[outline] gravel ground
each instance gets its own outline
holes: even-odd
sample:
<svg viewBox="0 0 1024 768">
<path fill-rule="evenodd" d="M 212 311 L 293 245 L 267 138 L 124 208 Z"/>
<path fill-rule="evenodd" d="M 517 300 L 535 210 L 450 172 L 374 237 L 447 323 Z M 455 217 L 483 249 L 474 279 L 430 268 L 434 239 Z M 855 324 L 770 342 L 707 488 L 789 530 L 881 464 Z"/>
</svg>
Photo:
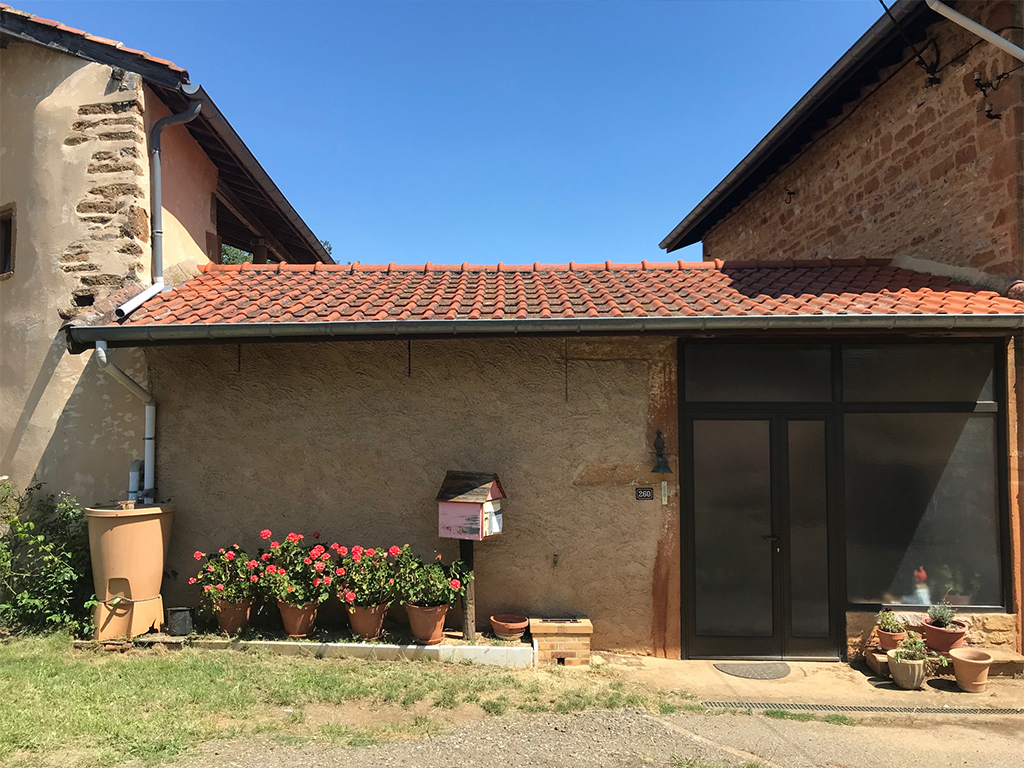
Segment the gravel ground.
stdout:
<svg viewBox="0 0 1024 768">
<path fill-rule="evenodd" d="M 647 712 L 624 710 L 620 711 L 591 711 L 570 715 L 538 715 L 514 714 L 466 722 L 431 738 L 397 741 L 373 747 L 339 748 L 318 744 L 292 746 L 256 741 L 206 744 L 191 759 L 173 764 L 173 768 L 250 768 L 301 768 L 315 763 L 340 768 L 371 765 L 383 768 L 447 768 L 466 766 L 477 768 L 563 768 L 737 768 L 751 763 L 769 768 L 1019 768 L 1024 722 L 1020 717 L 962 721 L 952 716 L 886 722 L 872 721 L 849 726 L 767 719 L 763 716 L 730 714 L 654 716 Z"/>
</svg>

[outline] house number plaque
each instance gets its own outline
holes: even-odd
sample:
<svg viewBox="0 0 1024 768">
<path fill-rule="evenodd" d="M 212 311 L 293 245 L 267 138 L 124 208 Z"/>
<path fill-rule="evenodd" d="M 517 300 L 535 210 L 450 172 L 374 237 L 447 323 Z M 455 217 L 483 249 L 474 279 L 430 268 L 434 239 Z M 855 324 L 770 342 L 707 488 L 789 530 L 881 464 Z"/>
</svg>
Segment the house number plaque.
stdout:
<svg viewBox="0 0 1024 768">
<path fill-rule="evenodd" d="M 650 487 L 637 487 L 635 490 L 635 494 L 636 500 L 654 500 L 654 490 Z"/>
</svg>

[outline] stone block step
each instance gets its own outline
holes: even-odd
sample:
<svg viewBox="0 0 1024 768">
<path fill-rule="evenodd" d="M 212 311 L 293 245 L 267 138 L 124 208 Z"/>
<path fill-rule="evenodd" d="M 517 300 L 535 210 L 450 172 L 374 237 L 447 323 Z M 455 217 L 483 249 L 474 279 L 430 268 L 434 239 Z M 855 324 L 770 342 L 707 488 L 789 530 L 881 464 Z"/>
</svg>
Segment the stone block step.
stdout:
<svg viewBox="0 0 1024 768">
<path fill-rule="evenodd" d="M 982 648 L 993 656 L 993 660 L 989 673 L 989 677 L 1011 677 L 1024 675 L 1024 656 L 1010 649 L 1002 648 Z M 871 647 L 865 653 L 865 659 L 870 669 L 877 675 L 881 677 L 889 677 L 888 664 L 886 653 L 877 647 Z M 951 673 L 951 667 L 945 668 Z M 940 668 L 939 675 L 944 672 Z"/>
</svg>

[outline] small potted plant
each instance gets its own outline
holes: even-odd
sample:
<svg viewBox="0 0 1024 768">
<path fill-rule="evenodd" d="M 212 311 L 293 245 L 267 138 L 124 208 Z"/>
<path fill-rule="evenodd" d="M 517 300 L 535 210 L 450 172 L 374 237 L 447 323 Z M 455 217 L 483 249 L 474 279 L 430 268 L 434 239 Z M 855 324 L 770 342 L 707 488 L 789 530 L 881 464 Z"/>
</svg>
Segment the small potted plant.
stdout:
<svg viewBox="0 0 1024 768">
<path fill-rule="evenodd" d="M 906 638 L 907 631 L 905 625 L 897 619 L 896 615 L 890 610 L 881 610 L 876 617 L 878 638 L 880 648 L 884 651 L 895 649 L 900 641 Z"/>
<path fill-rule="evenodd" d="M 229 548 L 222 548 L 216 553 L 207 554 L 197 550 L 194 554 L 196 561 L 206 561 L 197 574 L 189 579 L 189 585 L 200 585 L 202 600 L 214 611 L 221 633 L 234 636 L 248 626 L 252 600 L 258 593 L 259 572 L 257 561 L 249 557 L 236 543 Z"/>
<path fill-rule="evenodd" d="M 921 688 L 926 674 L 930 671 L 930 667 L 936 664 L 944 667 L 948 663 L 945 657 L 936 654 L 928 649 L 919 634 L 915 632 L 908 632 L 907 637 L 898 643 L 897 649 L 887 651 L 888 668 L 893 680 L 898 687 L 905 690 L 916 690 Z"/>
<path fill-rule="evenodd" d="M 290 637 L 306 637 L 313 628 L 318 607 L 332 593 L 334 580 L 331 556 L 322 545 L 317 544 L 310 548 L 302 543 L 305 537 L 301 534 L 290 532 L 283 542 L 272 540 L 267 551 L 261 554 L 262 573 L 258 583 L 261 587 L 261 592 L 271 598 L 276 599 L 286 634 Z M 260 534 L 261 538 L 268 540 L 272 539 L 272 532 L 266 528 Z"/>
<path fill-rule="evenodd" d="M 435 645 L 441 643 L 446 615 L 451 605 L 464 594 L 470 575 L 462 561 L 454 561 L 447 566 L 442 563 L 442 557 L 439 553 L 432 562 L 425 563 L 405 546 L 400 550 L 395 567 L 399 585 L 399 593 L 406 604 L 412 634 L 415 640 L 426 645 Z"/>
<path fill-rule="evenodd" d="M 352 631 L 363 640 L 375 640 L 380 636 L 385 615 L 396 594 L 396 582 L 390 557 L 395 559 L 401 551 L 395 545 L 387 550 L 354 546 L 350 550 L 345 546 L 331 545 L 342 558 L 335 574 L 340 580 L 339 597 L 348 610 Z"/>
<path fill-rule="evenodd" d="M 967 624 L 955 619 L 955 610 L 948 602 L 944 601 L 936 605 L 931 606 L 928 611 L 928 616 L 924 621 L 925 642 L 929 649 L 941 654 L 947 654 L 951 649 L 963 647 Z"/>
</svg>

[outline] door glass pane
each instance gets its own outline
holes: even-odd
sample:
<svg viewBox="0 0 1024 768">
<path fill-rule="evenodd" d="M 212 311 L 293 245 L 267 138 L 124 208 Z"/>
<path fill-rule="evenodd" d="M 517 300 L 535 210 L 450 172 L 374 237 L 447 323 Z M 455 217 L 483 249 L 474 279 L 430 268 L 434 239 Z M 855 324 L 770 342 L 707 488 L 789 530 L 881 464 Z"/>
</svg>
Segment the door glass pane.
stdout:
<svg viewBox="0 0 1024 768">
<path fill-rule="evenodd" d="M 927 605 L 947 597 L 951 603 L 998 606 L 1003 603 L 997 487 L 996 420 L 994 414 L 925 414 L 849 414 L 844 418 L 847 550 L 849 601 L 855 602 Z"/>
<path fill-rule="evenodd" d="M 790 421 L 788 427 L 789 449 L 790 543 L 789 552 L 791 588 L 791 632 L 794 637 L 828 637 L 830 625 L 829 616 L 829 592 L 825 423 L 821 421 Z"/>
<path fill-rule="evenodd" d="M 770 425 L 767 421 L 742 420 L 698 420 L 693 425 L 695 548 L 695 634 L 706 636 L 772 637 L 774 633 L 773 614 L 772 543 L 762 537 L 771 533 Z"/>
<path fill-rule="evenodd" d="M 848 402 L 879 401 L 970 401 L 993 401 L 994 346 L 986 343 L 961 343 L 957 344 L 902 344 L 843 347 L 843 398 Z"/>
<path fill-rule="evenodd" d="M 692 402 L 706 401 L 775 402 L 822 402 L 831 400 L 831 350 L 827 347 L 796 345 L 763 344 L 759 345 L 717 344 L 713 345 L 688 345 L 685 349 L 684 379 L 686 400 Z"/>
</svg>

